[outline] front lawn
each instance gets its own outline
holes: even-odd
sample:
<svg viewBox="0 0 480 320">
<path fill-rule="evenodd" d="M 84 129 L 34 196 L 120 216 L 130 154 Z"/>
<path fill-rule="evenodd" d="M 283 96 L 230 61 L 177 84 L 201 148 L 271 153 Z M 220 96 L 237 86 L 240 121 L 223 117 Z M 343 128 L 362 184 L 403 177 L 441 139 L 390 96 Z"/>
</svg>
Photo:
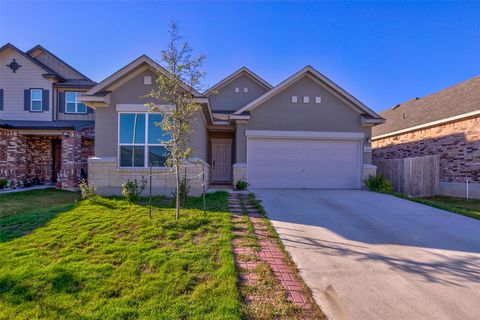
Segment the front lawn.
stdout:
<svg viewBox="0 0 480 320">
<path fill-rule="evenodd" d="M 35 190 L 19 192 L 0 194 L 0 243 L 26 234 L 43 225 L 58 214 L 69 209 L 73 208 L 73 203 L 81 197 L 77 193 L 52 189 L 44 189 L 42 190 Z"/>
<path fill-rule="evenodd" d="M 441 209 L 449 211 L 477 219 L 480 219 L 480 200 L 472 199 L 467 200 L 462 198 L 458 198 L 442 196 L 433 196 L 435 197 L 421 198 L 413 198 L 414 201 L 435 207 Z"/>
<path fill-rule="evenodd" d="M 120 199 L 100 199 L 95 203 L 80 201 L 65 207 L 43 226 L 37 228 L 28 234 L 0 243 L 0 319 L 15 319 L 240 319 L 242 315 L 231 244 L 231 223 L 227 208 L 227 193 L 217 193 L 207 195 L 207 217 L 203 216 L 200 199 L 192 199 L 177 224 L 174 219 L 175 213 L 169 202 L 159 198 L 154 200 L 153 219 L 148 219 L 148 205 L 131 205 Z M 43 212 L 39 203 L 23 213 Z M 53 193 L 51 200 L 62 201 L 65 193 Z M 23 201 L 19 193 L 15 201 Z"/>
</svg>

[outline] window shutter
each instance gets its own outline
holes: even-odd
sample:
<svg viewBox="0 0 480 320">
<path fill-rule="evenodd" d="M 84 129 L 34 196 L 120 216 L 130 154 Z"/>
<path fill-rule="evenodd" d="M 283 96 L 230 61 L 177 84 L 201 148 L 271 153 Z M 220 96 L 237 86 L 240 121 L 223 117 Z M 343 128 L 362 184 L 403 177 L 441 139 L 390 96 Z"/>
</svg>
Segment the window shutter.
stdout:
<svg viewBox="0 0 480 320">
<path fill-rule="evenodd" d="M 0 111 L 4 110 L 3 109 L 3 89 L 0 89 Z"/>
<path fill-rule="evenodd" d="M 59 112 L 61 113 L 65 113 L 65 92 L 60 92 L 59 95 Z"/>
<path fill-rule="evenodd" d="M 24 92 L 24 110 L 26 111 L 30 111 L 30 89 L 25 89 Z"/>
<path fill-rule="evenodd" d="M 42 99 L 42 111 L 48 111 L 49 109 L 49 90 L 43 90 Z"/>
</svg>

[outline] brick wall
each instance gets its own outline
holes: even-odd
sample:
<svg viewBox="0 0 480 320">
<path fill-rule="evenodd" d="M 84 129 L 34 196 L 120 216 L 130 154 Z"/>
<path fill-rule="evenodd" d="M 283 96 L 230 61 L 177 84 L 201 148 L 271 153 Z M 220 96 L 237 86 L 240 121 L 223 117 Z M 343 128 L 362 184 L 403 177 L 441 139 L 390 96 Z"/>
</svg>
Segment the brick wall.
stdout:
<svg viewBox="0 0 480 320">
<path fill-rule="evenodd" d="M 26 136 L 27 153 L 26 154 L 27 161 L 26 170 L 26 179 L 39 179 L 41 183 L 48 183 L 52 182 L 52 172 L 53 168 L 52 151 L 52 144 L 51 140 L 56 137 L 40 136 Z"/>
<path fill-rule="evenodd" d="M 472 182 L 480 182 L 480 117 L 477 117 L 445 124 L 430 128 L 420 130 L 372 141 L 373 155 L 373 160 L 382 159 L 392 159 L 430 155 L 438 155 L 440 166 L 440 181 L 445 182 L 456 182 L 463 183 L 467 178 Z"/>
<path fill-rule="evenodd" d="M 24 136 L 18 134 L 18 132 L 10 130 L 0 130 L 0 178 L 17 181 L 26 177 L 26 165 L 27 161 L 26 154 L 26 140 Z"/>
</svg>

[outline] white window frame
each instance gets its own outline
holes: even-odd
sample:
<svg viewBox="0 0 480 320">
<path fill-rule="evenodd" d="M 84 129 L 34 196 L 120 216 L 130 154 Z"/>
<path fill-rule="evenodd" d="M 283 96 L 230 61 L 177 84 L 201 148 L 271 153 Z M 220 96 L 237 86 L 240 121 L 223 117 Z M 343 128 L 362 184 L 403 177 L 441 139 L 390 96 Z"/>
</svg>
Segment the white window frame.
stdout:
<svg viewBox="0 0 480 320">
<path fill-rule="evenodd" d="M 37 88 L 31 88 L 30 91 L 30 111 L 33 112 L 43 112 L 43 89 Z M 34 110 L 33 107 L 33 102 L 35 101 L 40 101 L 40 110 Z M 32 92 L 35 91 L 40 91 L 40 99 L 35 99 L 34 100 Z"/>
<path fill-rule="evenodd" d="M 149 146 L 161 146 L 166 147 L 166 144 L 162 143 L 148 143 L 148 132 L 149 114 L 162 114 L 159 112 L 125 112 L 118 112 L 118 123 L 117 142 L 118 146 L 117 151 L 117 162 L 118 168 L 126 169 L 145 168 L 149 168 L 148 156 L 149 154 Z M 120 143 L 120 120 L 121 114 L 145 114 L 145 139 L 144 143 Z M 135 146 L 144 147 L 144 167 L 137 166 L 139 167 L 133 166 L 121 166 L 120 157 L 120 150 L 121 146 Z M 151 168 L 159 169 L 167 168 L 167 166 L 156 166 Z"/>
<path fill-rule="evenodd" d="M 78 101 L 78 95 L 83 92 L 73 91 L 65 91 L 65 99 L 64 112 L 67 114 L 87 114 L 88 112 L 87 107 L 84 103 L 85 107 L 85 111 L 83 112 L 78 111 L 78 104 L 82 103 Z M 75 111 L 73 112 L 69 112 L 67 108 L 68 103 L 68 93 L 74 93 L 76 94 L 75 99 Z M 72 103 L 71 101 L 70 103 Z"/>
</svg>

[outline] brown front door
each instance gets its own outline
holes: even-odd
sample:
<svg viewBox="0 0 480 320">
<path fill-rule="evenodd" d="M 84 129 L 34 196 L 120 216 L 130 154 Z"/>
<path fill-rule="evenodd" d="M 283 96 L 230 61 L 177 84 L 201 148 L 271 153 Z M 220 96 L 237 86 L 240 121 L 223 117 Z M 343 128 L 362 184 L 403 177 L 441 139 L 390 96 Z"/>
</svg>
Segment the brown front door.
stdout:
<svg viewBox="0 0 480 320">
<path fill-rule="evenodd" d="M 57 180 L 58 175 L 59 176 L 61 168 L 61 140 L 57 139 L 53 139 L 52 141 L 51 139 L 52 145 L 52 175 L 51 180 L 54 184 Z"/>
<path fill-rule="evenodd" d="M 212 139 L 212 154 L 211 179 L 213 183 L 231 183 L 232 158 L 232 141 L 228 139 Z"/>
</svg>

